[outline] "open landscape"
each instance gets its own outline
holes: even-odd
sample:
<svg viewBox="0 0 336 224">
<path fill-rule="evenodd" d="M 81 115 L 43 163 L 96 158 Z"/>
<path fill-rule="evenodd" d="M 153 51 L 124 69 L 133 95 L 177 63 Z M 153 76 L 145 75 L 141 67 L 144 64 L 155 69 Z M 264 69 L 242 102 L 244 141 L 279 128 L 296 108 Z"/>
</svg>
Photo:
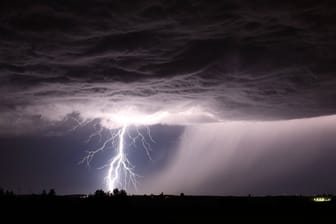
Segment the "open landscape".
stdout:
<svg viewBox="0 0 336 224">
<path fill-rule="evenodd" d="M 307 223 L 321 223 L 336 215 L 336 6 L 335 0 L 225 0 L 219 1 L 193 0 L 0 0 L 0 213 L 0 223 L 12 223 L 20 218 L 26 223 L 40 219 L 43 223 L 63 223 L 74 222 L 108 224 L 129 222 L 137 223 L 179 221 L 186 223 L 232 223 L 241 219 L 253 224 L 259 221 L 290 223 L 303 220 Z"/>
<path fill-rule="evenodd" d="M 3 195 L 0 200 L 3 215 L 18 218 L 26 217 L 33 220 L 38 219 L 47 215 L 56 219 L 73 218 L 80 220 L 103 220 L 109 217 L 116 220 L 124 220 L 126 223 L 130 221 L 146 221 L 151 222 L 155 221 L 184 220 L 194 221 L 205 220 L 217 220 L 222 221 L 235 219 L 238 220 L 275 220 L 270 217 L 274 217 L 280 220 L 299 220 L 318 219 L 319 221 L 333 219 L 336 209 L 335 197 L 330 195 L 318 196 L 269 196 L 261 197 L 247 196 L 243 197 L 225 196 L 193 196 L 181 194 L 182 195 L 128 195 L 121 193 L 109 194 L 99 190 L 95 194 L 89 195 L 55 195 L 51 194 L 31 195 Z"/>
</svg>

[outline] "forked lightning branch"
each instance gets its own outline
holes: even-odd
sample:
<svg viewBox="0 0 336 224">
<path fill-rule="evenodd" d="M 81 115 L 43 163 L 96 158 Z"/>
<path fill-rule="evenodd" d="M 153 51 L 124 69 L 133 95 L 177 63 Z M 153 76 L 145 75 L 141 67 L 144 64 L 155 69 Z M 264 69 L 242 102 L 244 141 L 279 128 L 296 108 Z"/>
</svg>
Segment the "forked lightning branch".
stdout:
<svg viewBox="0 0 336 224">
<path fill-rule="evenodd" d="M 105 178 L 108 190 L 112 192 L 114 188 L 127 189 L 131 186 L 136 190 L 138 185 L 137 178 L 140 176 L 135 173 L 135 167 L 128 158 L 126 151 L 127 147 L 141 145 L 149 160 L 151 160 L 150 150 L 151 152 L 151 143 L 155 142 L 152 137 L 149 126 L 158 123 L 167 114 L 164 112 L 143 116 L 131 116 L 127 115 L 123 116 L 115 115 L 111 115 L 109 119 L 103 120 L 101 127 L 89 136 L 87 143 L 93 138 L 98 136 L 101 139 L 105 138 L 102 144 L 97 148 L 87 151 L 87 155 L 81 160 L 81 163 L 85 163 L 89 166 L 93 158 L 99 153 L 106 150 L 111 149 L 112 158 L 110 159 L 108 164 L 106 164 L 101 168 L 108 168 L 108 170 Z M 108 130 L 108 138 L 103 135 L 103 130 Z M 82 126 L 82 123 L 78 122 L 79 126 Z M 116 125 L 121 127 L 115 129 Z"/>
<path fill-rule="evenodd" d="M 113 149 L 113 155 L 108 164 L 106 164 L 103 166 L 108 168 L 107 174 L 105 178 L 108 190 L 112 192 L 114 188 L 127 189 L 131 186 L 137 191 L 137 177 L 139 177 L 134 170 L 135 166 L 131 163 L 127 156 L 126 149 L 127 146 L 135 146 L 139 140 L 149 160 L 151 160 L 150 152 L 151 150 L 150 142 L 155 142 L 151 136 L 149 127 L 144 127 L 145 133 L 138 128 L 140 127 L 133 125 L 125 125 L 121 128 L 116 130 L 108 130 L 108 136 L 101 146 L 93 150 L 87 152 L 87 156 L 83 158 L 82 163 L 86 162 L 89 166 L 91 161 L 97 153 L 107 149 Z M 99 136 L 99 138 L 102 138 L 102 129 L 90 135 L 89 139 L 95 136 Z M 130 129 L 135 129 L 136 135 L 132 136 Z"/>
<path fill-rule="evenodd" d="M 87 151 L 87 155 L 82 159 L 80 163 L 85 163 L 89 166 L 94 157 L 102 151 L 111 150 L 111 158 L 108 163 L 101 167 L 107 169 L 107 173 L 105 178 L 108 190 L 112 192 L 114 188 L 127 189 L 131 186 L 137 191 L 138 180 L 138 176 L 135 171 L 135 167 L 129 159 L 126 152 L 131 145 L 143 148 L 149 160 L 151 160 L 151 143 L 155 142 L 152 137 L 149 126 L 157 124 L 185 124 L 189 120 L 193 121 L 202 118 L 207 121 L 216 119 L 214 115 L 198 108 L 189 108 L 189 109 L 172 113 L 166 111 L 162 111 L 151 114 L 144 114 L 132 109 L 120 111 L 118 113 L 98 114 L 95 116 L 100 120 L 98 128 L 88 137 L 87 142 L 90 142 L 92 138 L 97 137 L 101 140 L 102 144 L 95 148 Z M 77 125 L 74 129 L 86 125 L 92 121 L 88 120 L 81 122 L 76 119 Z M 104 135 L 105 131 L 108 131 L 108 136 Z"/>
</svg>

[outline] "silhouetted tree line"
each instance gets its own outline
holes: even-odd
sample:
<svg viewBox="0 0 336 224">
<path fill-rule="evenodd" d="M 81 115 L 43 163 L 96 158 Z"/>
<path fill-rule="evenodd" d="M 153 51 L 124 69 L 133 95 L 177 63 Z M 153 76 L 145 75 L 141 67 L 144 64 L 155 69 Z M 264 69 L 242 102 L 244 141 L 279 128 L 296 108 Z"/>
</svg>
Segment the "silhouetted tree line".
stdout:
<svg viewBox="0 0 336 224">
<path fill-rule="evenodd" d="M 107 198 L 111 197 L 116 198 L 124 198 L 128 196 L 126 190 L 122 189 L 115 188 L 112 192 L 109 191 L 105 192 L 104 190 L 100 189 L 96 190 L 95 193 L 88 195 L 77 195 L 78 197 L 85 198 Z M 48 191 L 45 189 L 43 189 L 40 194 L 34 194 L 33 192 L 32 196 L 38 196 L 44 198 L 49 198 L 56 197 L 57 195 L 55 189 L 51 189 Z M 2 188 L 0 188 L 0 197 L 13 197 L 17 196 L 14 192 L 14 191 L 9 190 L 5 190 Z M 158 195 L 154 195 L 152 194 L 148 196 L 150 197 L 161 198 L 165 198 L 169 197 L 162 192 Z M 185 197 L 184 193 L 180 193 L 180 197 Z M 147 194 L 142 196 L 147 197 Z"/>
<path fill-rule="evenodd" d="M 55 189 L 50 189 L 48 193 L 46 193 L 48 192 L 44 189 L 41 194 L 42 196 L 47 197 L 52 197 L 56 196 L 56 192 Z"/>
<path fill-rule="evenodd" d="M 12 191 L 7 190 L 5 191 L 4 189 L 0 188 L 0 197 L 11 197 L 15 196 L 14 192 Z"/>
<path fill-rule="evenodd" d="M 0 189 L 0 197 L 11 197 L 18 196 L 13 192 L 15 191 L 9 190 L 5 190 L 1 188 Z M 50 189 L 47 193 L 47 190 L 43 189 L 41 193 L 39 195 L 43 197 L 52 197 L 56 196 L 56 193 L 55 189 Z M 34 193 L 33 195 L 35 195 Z"/>
<path fill-rule="evenodd" d="M 104 190 L 100 189 L 96 190 L 94 194 L 93 195 L 89 195 L 89 197 L 99 198 L 114 197 L 125 197 L 127 196 L 127 192 L 123 189 L 119 190 L 118 187 L 111 192 L 105 192 Z M 45 189 L 44 188 L 40 194 L 32 194 L 32 195 L 44 197 L 54 197 L 56 196 L 56 192 L 55 189 L 51 189 L 48 191 Z M 0 188 L 0 197 L 13 197 L 17 195 L 12 191 L 8 190 L 4 190 L 3 188 Z"/>
<path fill-rule="evenodd" d="M 127 196 L 127 192 L 123 189 L 120 190 L 117 188 L 115 189 L 111 192 L 106 192 L 101 189 L 96 190 L 94 194 L 90 196 L 96 198 L 100 198 L 117 197 L 125 197 Z"/>
</svg>

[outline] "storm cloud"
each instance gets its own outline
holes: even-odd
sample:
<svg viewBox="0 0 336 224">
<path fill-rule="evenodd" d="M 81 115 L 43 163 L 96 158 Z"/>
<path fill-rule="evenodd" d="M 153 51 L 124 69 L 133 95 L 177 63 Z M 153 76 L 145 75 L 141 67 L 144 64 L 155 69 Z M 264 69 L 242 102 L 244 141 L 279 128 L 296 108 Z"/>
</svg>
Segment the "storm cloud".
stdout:
<svg viewBox="0 0 336 224">
<path fill-rule="evenodd" d="M 173 107 L 182 110 L 195 106 L 215 114 L 219 120 L 262 120 L 299 118 L 334 114 L 336 109 L 334 88 L 336 81 L 334 76 L 335 64 L 335 9 L 328 1 L 283 2 L 270 5 L 261 0 L 258 4 L 233 1 L 211 4 L 204 1 L 149 1 L 138 3 L 123 1 L 73 1 L 2 1 L 0 21 L 0 60 L 1 128 L 9 131 L 24 125 L 24 130 L 43 128 L 45 123 L 63 120 L 68 114 L 79 113 L 85 119 L 94 118 L 103 111 L 113 111 L 131 105 L 145 112 L 155 112 Z"/>
</svg>

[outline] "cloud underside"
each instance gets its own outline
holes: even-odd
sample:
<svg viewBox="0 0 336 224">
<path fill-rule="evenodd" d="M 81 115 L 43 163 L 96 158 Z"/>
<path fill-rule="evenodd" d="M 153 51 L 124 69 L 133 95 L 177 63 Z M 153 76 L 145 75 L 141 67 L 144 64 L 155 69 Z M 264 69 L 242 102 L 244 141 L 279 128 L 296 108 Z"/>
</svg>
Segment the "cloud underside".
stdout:
<svg viewBox="0 0 336 224">
<path fill-rule="evenodd" d="M 215 120 L 273 120 L 309 117 L 336 114 L 335 65 L 335 10 L 327 4 L 306 3 L 302 5 L 295 3 L 274 4 L 256 8 L 252 5 L 228 1 L 224 3 L 210 4 L 205 1 L 190 1 L 184 4 L 171 1 L 152 1 L 136 4 L 119 1 L 71 1 L 62 3 L 21 1 L 20 5 L 6 1 L 2 3 L 0 19 L 0 88 L 1 99 L 0 112 L 0 126 L 3 132 L 18 132 L 44 128 L 51 122 L 59 122 L 76 113 L 83 119 L 93 119 L 119 112 L 131 107 L 141 113 L 154 113 L 160 111 L 179 113 L 195 108 L 203 113 L 213 113 Z M 209 122 L 202 116 L 190 120 L 197 123 Z"/>
</svg>

